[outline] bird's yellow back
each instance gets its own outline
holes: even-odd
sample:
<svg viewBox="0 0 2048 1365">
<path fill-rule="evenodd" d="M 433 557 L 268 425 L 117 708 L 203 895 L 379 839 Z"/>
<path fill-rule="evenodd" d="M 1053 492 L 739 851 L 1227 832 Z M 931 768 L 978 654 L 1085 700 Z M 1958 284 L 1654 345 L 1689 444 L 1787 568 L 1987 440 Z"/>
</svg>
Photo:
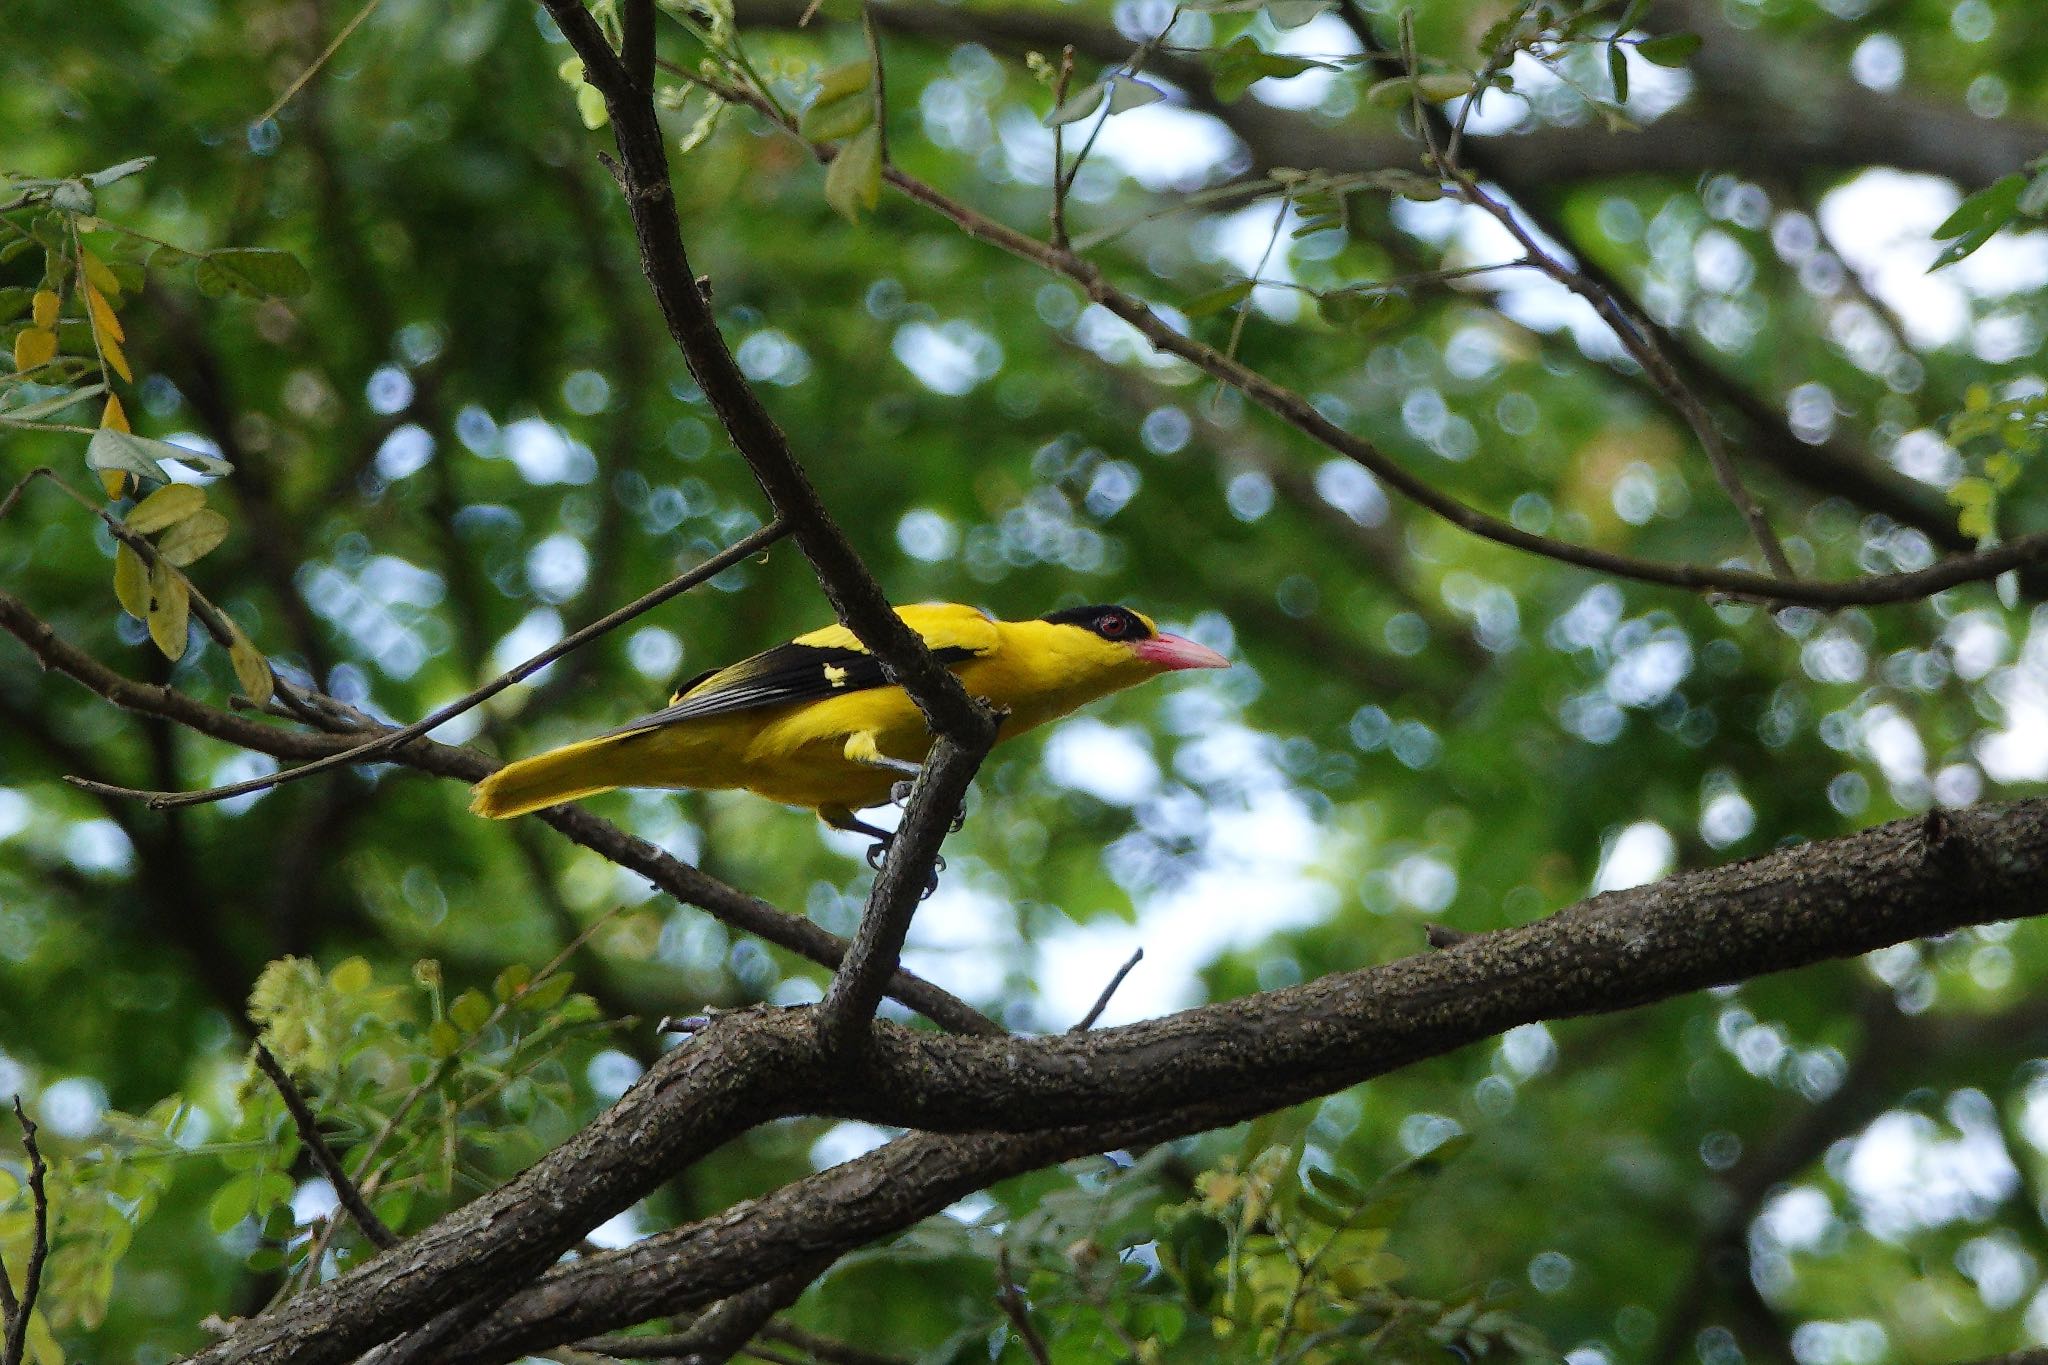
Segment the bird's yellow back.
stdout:
<svg viewBox="0 0 2048 1365">
<path fill-rule="evenodd" d="M 921 712 L 846 626 L 834 624 L 700 678 L 677 693 L 670 707 L 613 732 L 509 765 L 477 786 L 473 809 L 500 818 L 622 786 L 706 789 L 745 788 L 782 803 L 844 813 L 882 803 L 907 766 L 922 763 L 933 741 Z M 1107 616 L 1078 622 L 1072 612 L 1034 621 L 1000 622 L 959 603 L 903 607 L 898 614 L 959 677 L 968 691 L 1004 713 L 1001 738 L 1013 737 L 1171 667 L 1210 666 L 1221 657 L 1173 637 L 1158 637 L 1150 620 L 1121 608 L 1084 609 Z M 1203 663 L 1160 662 L 1140 651 L 1161 644 L 1198 651 Z M 1104 621 L 1115 626 L 1118 639 L 1102 633 Z"/>
</svg>

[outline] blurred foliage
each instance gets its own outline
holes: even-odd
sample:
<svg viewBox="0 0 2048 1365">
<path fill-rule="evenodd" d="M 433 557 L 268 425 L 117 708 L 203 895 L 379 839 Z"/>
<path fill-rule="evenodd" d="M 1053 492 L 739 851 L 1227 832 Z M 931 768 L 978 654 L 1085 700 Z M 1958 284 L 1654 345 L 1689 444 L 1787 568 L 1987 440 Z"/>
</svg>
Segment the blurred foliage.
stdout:
<svg viewBox="0 0 2048 1365">
<path fill-rule="evenodd" d="M 2048 773 L 2048 616 L 1987 584 L 1892 609 L 1775 612 L 1598 580 L 1432 522 L 1143 344 L 1080 296 L 872 185 L 880 161 L 828 175 L 759 117 L 681 79 L 665 97 L 686 240 L 737 354 L 859 547 L 898 600 L 967 599 L 1009 616 L 1123 599 L 1245 661 L 1227 674 L 1142 689 L 996 755 L 912 938 L 908 964 L 1024 1028 L 1066 1028 L 1136 942 L 1149 951 L 1110 1021 L 1405 956 L 1432 919 L 1471 931 L 1527 921 L 1605 887 L 1738 858 L 1927 808 L 2037 792 Z M 152 614 L 108 528 L 40 483 L 0 523 L 0 585 L 110 666 L 220 705 L 251 686 L 250 658 L 380 716 L 411 720 L 760 524 L 760 500 L 654 315 L 599 152 L 609 136 L 553 26 L 519 0 L 383 0 L 274 118 L 261 115 L 356 14 L 313 0 L 25 0 L 0 51 L 0 337 L 0 476 L 113 468 L 122 486 L 174 459 L 171 502 L 109 505 L 159 545 L 204 513 L 204 589 L 234 634 Z M 1161 1359 L 1344 1358 L 1357 1335 L 1601 1360 L 1944 1361 L 2048 1339 L 2041 1246 L 2048 944 L 2032 926 L 1998 926 L 1604 1019 L 1531 1026 L 1297 1111 L 1291 1130 L 1196 1140 L 1107 1176 L 1100 1162 L 1019 1179 L 831 1272 L 791 1317 L 877 1352 L 1025 1359 L 998 1301 L 997 1251 L 1059 1360 L 1095 1360 L 1156 1339 Z M 477 822 L 456 785 L 380 767 L 169 816 L 75 790 L 62 774 L 168 789 L 252 776 L 269 762 L 110 707 L 0 652 L 0 1094 L 20 1090 L 44 1127 L 59 1225 L 48 1320 L 74 1359 L 163 1359 L 361 1252 L 352 1235 L 314 1250 L 330 1208 L 269 1087 L 249 1079 L 250 1007 L 401 1231 L 513 1170 L 621 1091 L 658 1046 L 643 1020 L 718 1004 L 816 999 L 822 971 L 734 935 L 535 827 Z M 1263 165 L 1137 64 L 1082 61 L 1056 109 L 1057 55 L 880 28 L 885 88 L 855 16 L 831 4 L 803 30 L 685 8 L 662 45 L 681 72 L 750 75 L 822 137 L 885 139 L 893 162 L 1027 231 L 1047 222 L 1054 121 L 1071 167 L 1070 229 L 1105 271 L 1440 484 L 1531 529 L 1647 556 L 1712 562 L 1745 553 L 1744 530 L 1688 438 L 1591 320 L 1522 274 L 1404 164 L 1362 174 Z M 1944 525 L 1981 539 L 2044 525 L 2037 433 L 2047 254 L 2030 179 L 1964 185 L 1862 165 L 1860 147 L 1757 176 L 1614 170 L 1552 185 L 1534 206 L 1802 444 L 1846 444 L 1931 509 L 1905 527 L 1827 485 L 1745 465 L 1801 569 L 1831 576 L 1924 565 Z M 1797 75 L 2034 129 L 2048 116 L 2048 31 L 1984 0 L 1729 0 L 1710 34 L 1795 63 Z M 1414 102 L 1471 88 L 1509 7 L 1417 4 L 1418 86 L 1387 92 L 1329 5 L 1187 5 L 1161 52 L 1208 62 L 1230 117 L 1386 135 Z M 441 735 L 522 754 L 654 708 L 673 680 L 819 624 L 827 610 L 799 557 L 779 550 L 559 664 Z M 1515 135 L 1680 139 L 1691 116 L 1751 117 L 1782 83 L 1714 84 L 1655 4 L 1627 31 L 1547 4 L 1521 9 L 1584 39 L 1506 66 L 1470 128 L 1512 157 Z M 843 934 L 866 888 L 860 843 L 749 797 L 635 793 L 591 803 L 636 833 Z M 877 1141 L 872 1129 L 803 1120 L 751 1133 L 602 1230 L 612 1240 L 707 1214 Z M 949 7 L 1115 25 L 1137 53 L 1176 15 L 1155 2 L 1059 6 Z M 24 1204 L 12 1149 L 0 1164 L 0 1253 L 18 1265 Z M 1345 1227 L 1396 1171 L 1404 1209 Z M 1400 1163 L 1470 1140 L 1434 1179 Z"/>
</svg>

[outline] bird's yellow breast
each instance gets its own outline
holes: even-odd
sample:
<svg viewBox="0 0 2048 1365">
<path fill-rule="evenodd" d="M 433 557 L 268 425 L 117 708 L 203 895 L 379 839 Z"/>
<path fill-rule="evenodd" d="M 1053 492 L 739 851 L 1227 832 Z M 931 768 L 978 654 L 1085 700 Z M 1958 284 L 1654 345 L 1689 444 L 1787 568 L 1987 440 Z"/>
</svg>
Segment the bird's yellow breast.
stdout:
<svg viewBox="0 0 2048 1365">
<path fill-rule="evenodd" d="M 849 742 L 871 741 L 875 751 L 902 762 L 922 763 L 933 741 L 921 711 L 902 688 L 889 685 L 832 697 L 678 723 L 636 737 L 638 780 L 651 785 L 703 788 L 744 788 L 791 806 L 859 809 L 884 803 L 902 774 L 848 757 Z M 1080 632 L 1038 622 L 992 622 L 976 613 L 966 622 L 957 608 L 931 609 L 941 620 L 917 620 L 911 607 L 902 614 L 932 646 L 972 642 L 980 652 L 953 666 L 967 691 L 1004 713 L 1000 738 L 1013 738 L 1151 674 L 1127 649 Z M 840 643 L 819 631 L 801 643 Z"/>
</svg>

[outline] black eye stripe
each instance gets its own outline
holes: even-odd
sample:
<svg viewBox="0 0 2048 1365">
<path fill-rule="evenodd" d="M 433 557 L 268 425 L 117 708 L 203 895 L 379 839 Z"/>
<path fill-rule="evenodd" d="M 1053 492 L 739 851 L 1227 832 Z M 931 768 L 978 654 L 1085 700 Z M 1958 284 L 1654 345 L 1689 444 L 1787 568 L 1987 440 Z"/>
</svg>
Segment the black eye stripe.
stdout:
<svg viewBox="0 0 2048 1365">
<path fill-rule="evenodd" d="M 1039 619 L 1048 623 L 1075 626 L 1106 639 L 1120 641 L 1149 638 L 1155 633 L 1133 612 L 1121 606 L 1106 604 L 1098 604 L 1065 609 L 1047 614 Z"/>
</svg>

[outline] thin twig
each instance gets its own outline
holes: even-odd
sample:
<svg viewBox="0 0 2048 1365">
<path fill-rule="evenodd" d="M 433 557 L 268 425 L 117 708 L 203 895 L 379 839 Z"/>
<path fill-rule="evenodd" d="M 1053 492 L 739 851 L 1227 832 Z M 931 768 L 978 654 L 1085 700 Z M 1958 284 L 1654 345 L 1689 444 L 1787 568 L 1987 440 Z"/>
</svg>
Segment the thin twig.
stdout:
<svg viewBox="0 0 2048 1365">
<path fill-rule="evenodd" d="M 381 4 L 383 0 L 367 0 L 366 4 L 351 18 L 313 61 L 294 79 L 274 102 L 252 121 L 252 125 L 259 125 L 275 117 L 331 59 L 359 26 L 367 20 Z"/>
<path fill-rule="evenodd" d="M 1018 1337 L 1036 1365 L 1051 1365 L 1051 1356 L 1044 1340 L 1030 1319 L 1028 1305 L 1015 1282 L 1008 1249 L 1006 1244 L 998 1249 L 998 1278 L 997 1303 L 1014 1327 Z"/>
<path fill-rule="evenodd" d="M 142 800 L 153 809 L 171 809 L 214 802 L 267 789 L 321 772 L 373 759 L 427 733 L 484 702 L 570 652 L 611 631 L 772 545 L 790 531 L 782 521 L 775 521 L 664 585 L 568 636 L 481 687 L 416 722 L 384 733 L 358 746 L 254 779 L 197 791 L 173 792 L 121 788 L 70 777 L 65 780 L 94 793 Z"/>
<path fill-rule="evenodd" d="M 1443 116 L 1422 98 L 1419 82 L 1411 80 L 1414 125 L 1428 149 L 1428 163 L 1453 186 L 1457 198 L 1491 216 L 1522 247 L 1527 263 L 1588 303 L 1694 433 L 1706 455 L 1713 474 L 1749 528 L 1773 577 L 1789 580 L 1796 576 L 1761 506 L 1741 478 L 1719 427 L 1655 342 L 1647 322 L 1632 315 L 1615 294 L 1546 249 L 1508 206 L 1484 190 L 1458 160 L 1457 149 L 1470 99 L 1457 124 L 1449 129 L 1448 147 L 1438 142 Z M 1400 56 L 1404 70 L 1412 79 L 1421 73 L 1414 42 L 1412 10 L 1402 10 L 1400 22 Z M 1512 33 L 1497 48 L 1480 74 L 1473 98 L 1513 54 Z"/>
<path fill-rule="evenodd" d="M 1105 1010 L 1114 994 L 1132 971 L 1145 956 L 1142 946 L 1137 948 L 1115 973 L 1082 1019 L 1069 1029 L 1070 1033 L 1084 1033 L 1095 1024 Z"/>
<path fill-rule="evenodd" d="M 333 1187 L 341 1205 L 353 1217 L 368 1240 L 381 1250 L 395 1245 L 399 1239 L 370 1206 L 355 1182 L 351 1179 L 318 1127 L 317 1120 L 304 1096 L 290 1076 L 260 1039 L 254 1046 L 253 1059 L 277 1089 L 293 1119 L 302 1141 L 315 1164 Z"/>
<path fill-rule="evenodd" d="M 1065 217 L 1066 182 L 1064 175 L 1064 122 L 1054 122 L 1053 129 L 1054 182 L 1050 213 L 1050 238 L 1054 247 L 1064 250 L 1070 246 Z M 1075 48 L 1069 44 L 1064 46 L 1053 92 L 1053 109 L 1058 110 L 1067 99 L 1074 67 Z"/>
<path fill-rule="evenodd" d="M 889 157 L 889 146 L 886 119 L 887 108 L 886 101 L 885 71 L 878 30 L 873 14 L 871 3 L 862 3 L 861 20 L 870 62 L 873 114 L 874 124 L 877 132 L 878 158 L 882 164 L 887 164 Z"/>
<path fill-rule="evenodd" d="M 4 1337 L 0 1337 L 0 1365 L 24 1365 L 29 1324 L 40 1292 L 49 1250 L 48 1227 L 49 1217 L 46 1184 L 47 1165 L 37 1142 L 37 1125 L 27 1117 L 18 1093 L 13 1100 L 13 1109 L 21 1129 L 23 1147 L 29 1159 L 29 1187 L 33 1212 L 33 1229 L 29 1255 L 23 1270 L 22 1284 L 18 1295 L 4 1267 L 0 1264 L 0 1318 L 4 1318 Z"/>
</svg>

